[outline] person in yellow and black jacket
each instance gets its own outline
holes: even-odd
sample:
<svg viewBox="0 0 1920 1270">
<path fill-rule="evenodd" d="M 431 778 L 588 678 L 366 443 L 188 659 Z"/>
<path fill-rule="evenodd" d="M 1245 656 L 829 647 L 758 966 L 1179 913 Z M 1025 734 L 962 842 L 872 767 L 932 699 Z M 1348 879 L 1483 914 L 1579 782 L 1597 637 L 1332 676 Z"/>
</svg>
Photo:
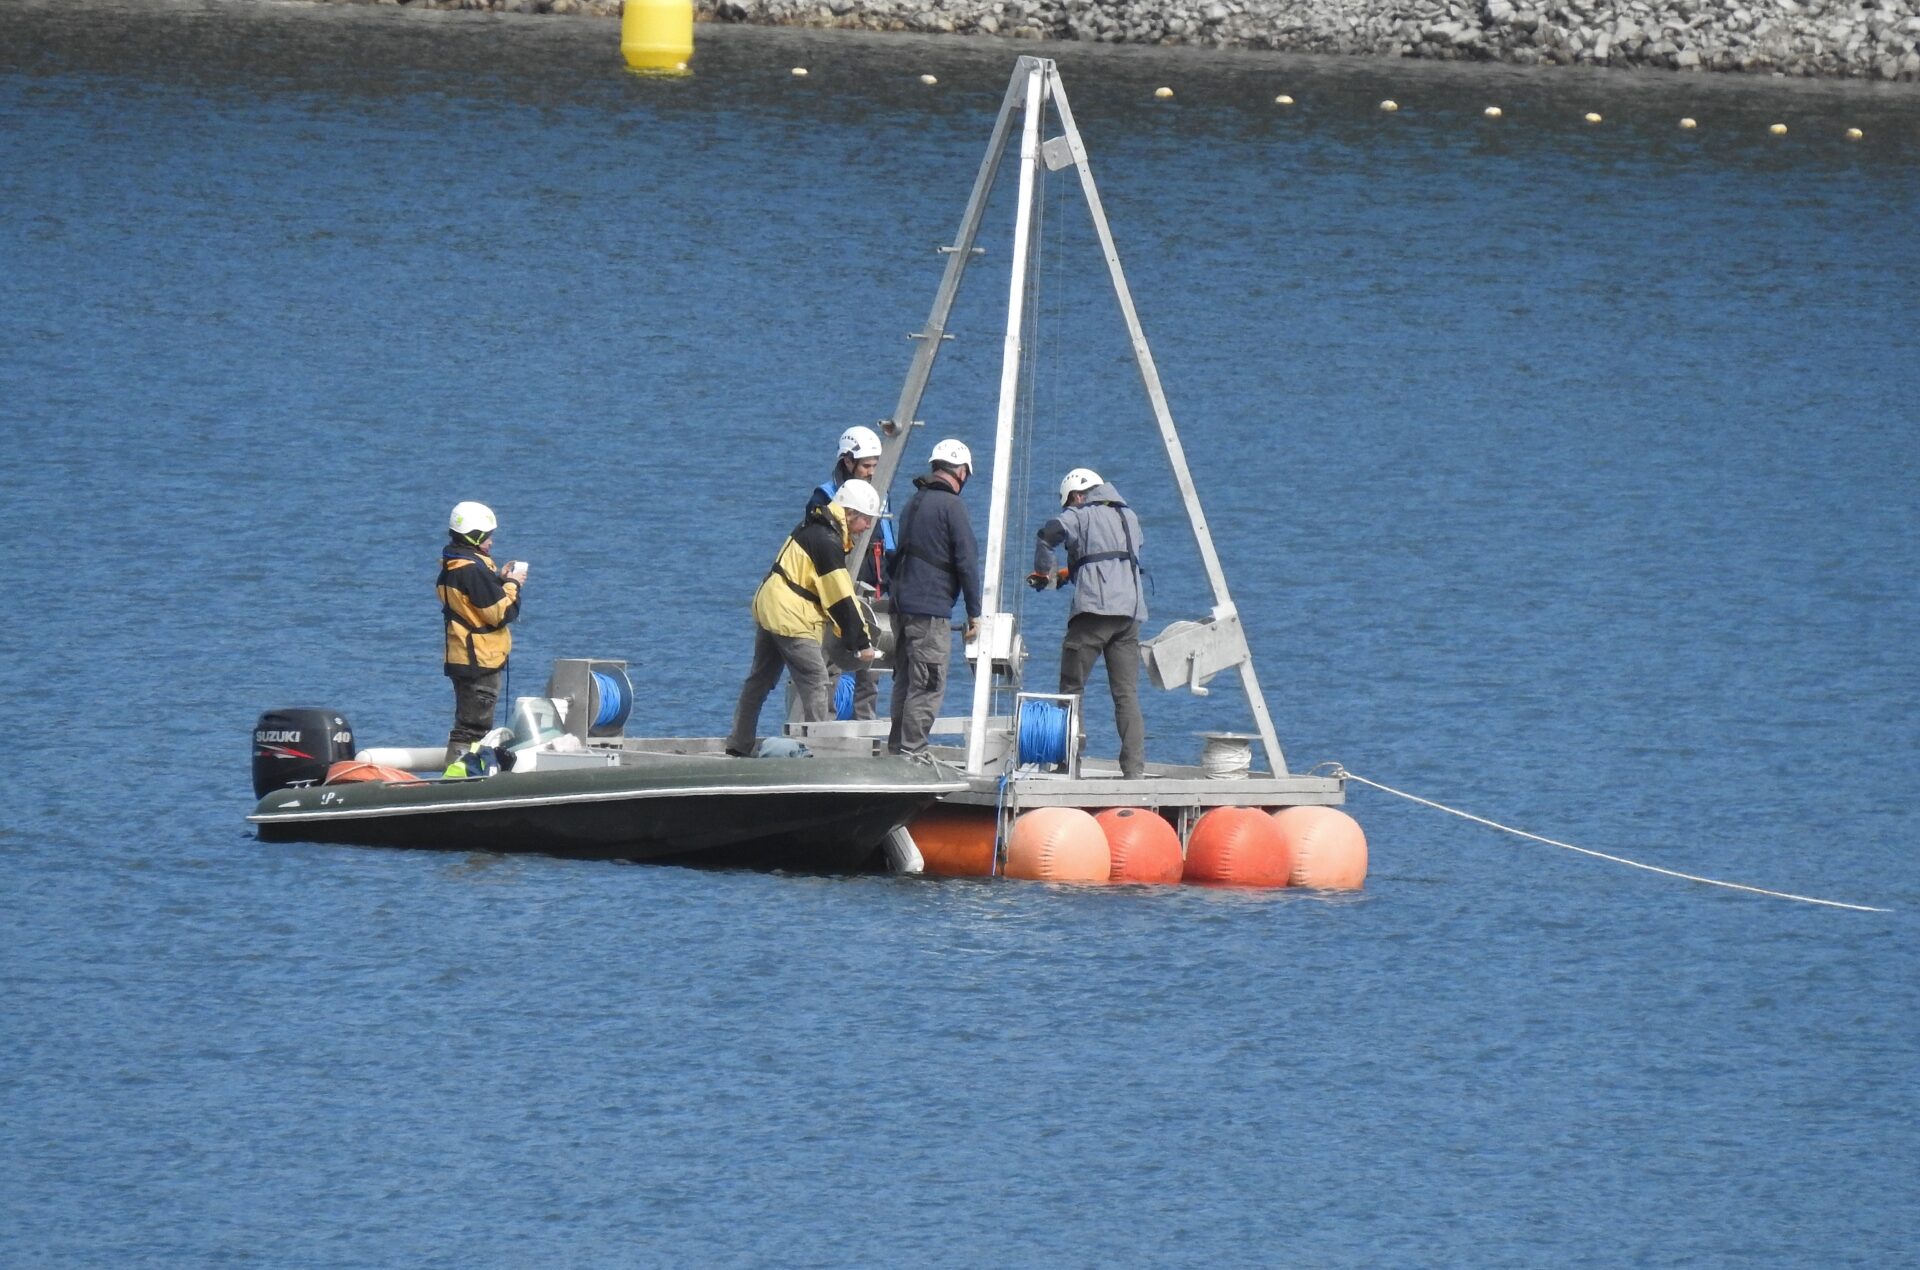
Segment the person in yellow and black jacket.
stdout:
<svg viewBox="0 0 1920 1270">
<path fill-rule="evenodd" d="M 490 556 L 497 520 L 487 505 L 463 501 L 453 508 L 449 522 L 449 543 L 443 548 L 437 590 L 445 622 L 445 674 L 453 681 L 456 720 L 449 734 L 446 762 L 451 764 L 492 729 L 503 675 L 511 649 L 509 625 L 520 613 L 520 592 L 528 574 L 525 562 L 512 562 L 498 569 Z"/>
<path fill-rule="evenodd" d="M 726 748 L 727 754 L 744 757 L 754 749 L 761 709 L 784 668 L 790 675 L 806 722 L 832 719 L 827 667 L 822 644 L 829 626 L 850 655 L 864 664 L 878 655 L 857 604 L 846 557 L 855 536 L 866 531 L 881 511 L 880 494 L 864 479 L 843 481 L 828 504 L 808 508 L 805 518 L 787 538 L 751 604 L 757 628 L 752 663 L 738 700 Z"/>
</svg>

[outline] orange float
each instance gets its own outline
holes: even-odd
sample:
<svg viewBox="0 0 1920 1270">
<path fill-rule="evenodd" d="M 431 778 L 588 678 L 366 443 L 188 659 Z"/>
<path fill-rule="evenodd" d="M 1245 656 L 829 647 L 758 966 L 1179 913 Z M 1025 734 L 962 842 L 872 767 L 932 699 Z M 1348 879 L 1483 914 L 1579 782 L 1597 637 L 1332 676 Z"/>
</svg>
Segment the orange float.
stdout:
<svg viewBox="0 0 1920 1270">
<path fill-rule="evenodd" d="M 1206 884 L 1251 887 L 1283 887 L 1289 884 L 1291 857 L 1287 842 L 1273 816 L 1257 808 L 1216 807 L 1202 816 L 1189 834 L 1184 881 Z"/>
<path fill-rule="evenodd" d="M 374 781 L 395 782 L 416 782 L 421 779 L 417 775 L 394 767 L 355 760 L 343 760 L 330 765 L 323 784 L 335 784 Z"/>
<path fill-rule="evenodd" d="M 922 855 L 925 871 L 930 874 L 961 877 L 987 877 L 993 873 L 996 814 L 991 808 L 936 804 L 910 822 L 908 829 Z"/>
<path fill-rule="evenodd" d="M 1323 889 L 1361 889 L 1365 880 L 1368 864 L 1368 850 L 1364 833 L 1354 818 L 1335 808 L 1324 806 L 1296 806 L 1273 812 L 1273 819 L 1286 842 L 1291 855 L 1290 885 Z"/>
<path fill-rule="evenodd" d="M 1076 807 L 1043 807 L 1019 815 L 1009 836 L 1005 871 L 1007 876 L 1029 880 L 1064 882 L 1107 882 L 1111 871 L 1112 858 L 1105 833 L 1092 815 Z"/>
<path fill-rule="evenodd" d="M 1131 808 L 1113 808 L 1098 813 L 1094 818 L 1104 832 L 1111 854 L 1110 880 L 1116 882 L 1158 884 L 1179 883 L 1183 872 L 1182 850 L 1177 833 L 1163 817 L 1151 811 Z"/>
</svg>

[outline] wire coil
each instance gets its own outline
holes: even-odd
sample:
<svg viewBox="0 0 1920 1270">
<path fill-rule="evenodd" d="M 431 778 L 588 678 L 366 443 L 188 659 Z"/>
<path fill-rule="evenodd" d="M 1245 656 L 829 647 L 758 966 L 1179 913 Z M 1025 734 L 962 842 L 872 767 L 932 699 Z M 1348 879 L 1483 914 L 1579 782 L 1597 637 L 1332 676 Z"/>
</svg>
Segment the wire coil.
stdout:
<svg viewBox="0 0 1920 1270">
<path fill-rule="evenodd" d="M 1026 700 L 1021 703 L 1017 748 L 1018 759 L 1021 764 L 1053 765 L 1066 763 L 1068 755 L 1068 729 L 1069 711 L 1063 706 L 1044 701 Z"/>
<path fill-rule="evenodd" d="M 622 675 L 595 670 L 592 677 L 596 690 L 597 709 L 593 725 L 596 729 L 612 727 L 624 727 L 633 705 L 630 682 Z"/>
</svg>

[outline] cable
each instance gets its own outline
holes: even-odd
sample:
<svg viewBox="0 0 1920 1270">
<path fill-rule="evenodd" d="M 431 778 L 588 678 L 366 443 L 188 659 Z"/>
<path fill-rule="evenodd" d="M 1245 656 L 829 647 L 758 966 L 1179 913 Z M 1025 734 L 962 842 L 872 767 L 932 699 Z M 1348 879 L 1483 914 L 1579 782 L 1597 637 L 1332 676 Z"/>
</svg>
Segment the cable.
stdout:
<svg viewBox="0 0 1920 1270">
<path fill-rule="evenodd" d="M 1067 724 L 1070 712 L 1064 707 L 1051 702 L 1028 699 L 1021 702 L 1017 752 L 1020 764 L 1056 765 L 1067 762 Z"/>
<path fill-rule="evenodd" d="M 591 673 L 597 691 L 598 705 L 593 728 L 623 727 L 629 715 L 632 703 L 630 684 L 623 675 L 596 670 Z"/>
<path fill-rule="evenodd" d="M 1410 801 L 1492 828 L 1551 846 L 1679 879 L 1777 898 L 1862 912 L 1888 913 L 1894 910 L 1854 904 L 1777 891 L 1680 872 L 1585 848 L 1519 830 L 1391 787 L 1347 771 L 1337 761 L 1317 765 L 1312 772 L 1328 769 L 1326 774 L 1337 779 L 1349 779 Z"/>
</svg>

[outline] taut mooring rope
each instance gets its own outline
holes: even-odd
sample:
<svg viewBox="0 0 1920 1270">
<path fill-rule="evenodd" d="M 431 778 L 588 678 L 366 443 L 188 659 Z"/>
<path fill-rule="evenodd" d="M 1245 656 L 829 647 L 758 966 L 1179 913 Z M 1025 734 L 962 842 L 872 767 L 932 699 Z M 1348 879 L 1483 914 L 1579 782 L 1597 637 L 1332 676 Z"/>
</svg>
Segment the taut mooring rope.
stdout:
<svg viewBox="0 0 1920 1270">
<path fill-rule="evenodd" d="M 1680 872 L 1593 850 L 1527 832 L 1397 789 L 1350 772 L 1336 762 L 1322 763 L 1311 770 L 1343 779 L 1352 780 L 1395 796 L 1498 830 L 1548 845 L 1675 878 L 1749 893 L 1854 911 L 1885 913 L 1893 910 L 1848 903 L 1777 891 Z"/>
</svg>

